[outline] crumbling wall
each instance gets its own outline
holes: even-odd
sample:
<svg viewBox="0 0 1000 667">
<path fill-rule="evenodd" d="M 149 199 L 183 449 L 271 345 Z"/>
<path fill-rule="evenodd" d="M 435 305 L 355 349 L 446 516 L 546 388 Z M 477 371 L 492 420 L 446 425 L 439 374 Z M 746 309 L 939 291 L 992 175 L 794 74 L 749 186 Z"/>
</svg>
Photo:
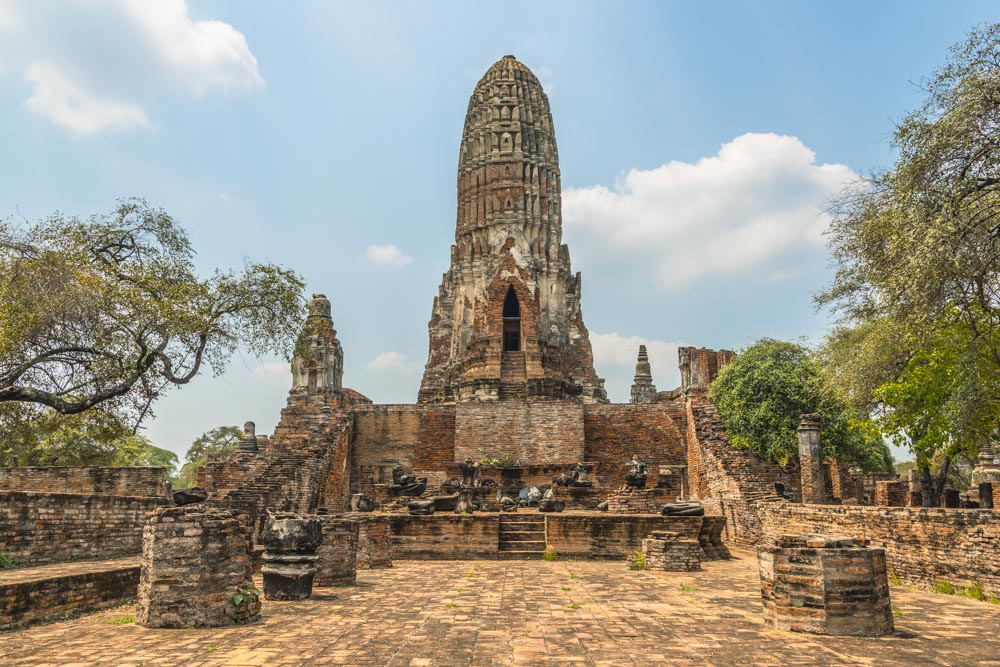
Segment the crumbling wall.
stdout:
<svg viewBox="0 0 1000 667">
<path fill-rule="evenodd" d="M 33 466 L 29 467 L 0 468 L 0 490 L 21 491 L 31 491 L 43 493 L 100 494 L 123 496 L 138 496 L 163 497 L 167 495 L 166 469 L 162 467 L 62 466 Z"/>
<path fill-rule="evenodd" d="M 780 481 L 789 491 L 800 494 L 798 463 L 791 462 L 786 470 L 747 451 L 735 449 L 726 440 L 716 406 L 702 393 L 693 393 L 687 400 L 688 452 L 688 471 L 692 495 L 704 503 L 707 514 L 720 515 L 727 517 L 726 534 L 727 542 L 747 547 L 757 546 L 761 534 L 760 519 L 755 504 L 759 501 L 777 498 L 775 483 Z"/>
<path fill-rule="evenodd" d="M 456 460 L 495 458 L 537 465 L 579 462 L 583 460 L 585 447 L 583 402 L 576 400 L 526 400 L 522 401 L 500 401 L 460 403 L 456 407 L 455 454 Z"/>
<path fill-rule="evenodd" d="M 944 580 L 959 588 L 976 584 L 988 595 L 1000 596 L 1000 570 L 997 566 L 997 555 L 1000 551 L 1000 513 L 995 510 L 818 505 L 807 505 L 776 501 L 758 503 L 761 533 L 756 537 L 759 543 L 773 539 L 780 535 L 813 533 L 851 537 L 867 540 L 885 549 L 890 573 L 908 584 L 928 587 Z"/>
<path fill-rule="evenodd" d="M 143 526 L 154 510 L 166 502 L 163 498 L 151 497 L 20 492 L 0 492 L 0 551 L 24 565 L 38 565 L 76 560 L 119 558 L 141 552 Z"/>
<path fill-rule="evenodd" d="M 648 404 L 592 404 L 584 406 L 585 453 L 584 460 L 602 464 L 595 469 L 598 480 L 604 487 L 615 488 L 624 484 L 628 470 L 627 463 L 635 454 L 647 464 L 647 488 L 657 485 L 659 466 L 687 465 L 686 441 L 687 417 L 684 402 Z"/>
</svg>

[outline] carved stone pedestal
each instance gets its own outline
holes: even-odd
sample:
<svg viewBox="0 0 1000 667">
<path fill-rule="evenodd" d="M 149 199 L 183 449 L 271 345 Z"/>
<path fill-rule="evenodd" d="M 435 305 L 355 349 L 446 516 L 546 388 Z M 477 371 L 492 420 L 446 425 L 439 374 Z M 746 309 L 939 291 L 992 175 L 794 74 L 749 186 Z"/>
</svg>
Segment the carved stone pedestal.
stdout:
<svg viewBox="0 0 1000 667">
<path fill-rule="evenodd" d="M 310 597 L 318 558 L 316 550 L 323 540 L 322 525 L 318 519 L 300 517 L 293 514 L 271 514 L 260 540 L 265 547 L 262 570 L 265 597 L 270 600 L 298 600 Z"/>
</svg>

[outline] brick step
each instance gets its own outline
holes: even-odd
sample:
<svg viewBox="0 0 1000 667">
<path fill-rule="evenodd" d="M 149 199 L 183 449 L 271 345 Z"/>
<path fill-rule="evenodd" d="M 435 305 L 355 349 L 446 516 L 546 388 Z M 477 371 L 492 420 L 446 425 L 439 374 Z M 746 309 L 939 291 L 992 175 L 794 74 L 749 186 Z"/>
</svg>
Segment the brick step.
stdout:
<svg viewBox="0 0 1000 667">
<path fill-rule="evenodd" d="M 500 535 L 500 543 L 523 542 L 545 542 L 545 533 L 517 533 L 511 534 Z"/>
<path fill-rule="evenodd" d="M 498 554 L 498 558 L 504 560 L 541 560 L 544 551 L 500 551 Z"/>
<path fill-rule="evenodd" d="M 499 551 L 515 551 L 513 552 L 523 551 L 544 552 L 546 545 L 545 540 L 523 541 L 507 541 L 501 540 L 499 546 Z"/>
<path fill-rule="evenodd" d="M 517 538 L 520 536 L 528 536 L 532 538 L 545 535 L 544 529 L 525 529 L 521 530 L 505 530 L 501 531 L 501 537 Z"/>
</svg>

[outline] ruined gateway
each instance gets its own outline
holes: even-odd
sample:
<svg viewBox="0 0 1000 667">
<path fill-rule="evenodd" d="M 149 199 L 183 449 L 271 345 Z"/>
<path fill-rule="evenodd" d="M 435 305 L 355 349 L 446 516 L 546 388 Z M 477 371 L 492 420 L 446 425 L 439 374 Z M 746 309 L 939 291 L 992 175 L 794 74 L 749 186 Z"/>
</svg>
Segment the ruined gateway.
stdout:
<svg viewBox="0 0 1000 667">
<path fill-rule="evenodd" d="M 722 505 L 711 506 L 713 475 L 705 472 L 706 443 L 720 443 L 727 457 L 742 458 L 721 440 L 719 424 L 704 389 L 733 353 L 693 348 L 680 349 L 681 388 L 656 393 L 644 348 L 640 351 L 631 404 L 610 404 L 594 368 L 590 341 L 581 310 L 581 275 L 572 271 L 568 246 L 562 244 L 561 194 L 558 154 L 549 102 L 535 74 L 512 56 L 505 56 L 486 71 L 471 95 L 459 149 L 456 231 L 450 265 L 434 298 L 429 325 L 429 354 L 416 405 L 381 405 L 342 385 L 343 352 L 333 327 L 330 300 L 315 294 L 292 367 L 293 385 L 278 426 L 269 440 L 248 435 L 237 455 L 213 459 L 200 471 L 199 484 L 211 492 L 215 502 L 260 515 L 265 508 L 306 513 L 347 511 L 351 493 L 362 493 L 384 506 L 394 467 L 402 465 L 427 482 L 428 494 L 440 492 L 441 485 L 459 476 L 459 461 L 486 461 L 482 474 L 516 496 L 519 487 L 547 484 L 574 464 L 584 463 L 594 484 L 567 497 L 570 509 L 591 510 L 625 482 L 626 464 L 634 455 L 646 462 L 657 501 L 669 502 L 680 496 L 704 499 L 713 513 L 722 514 Z M 755 461 L 743 466 L 766 486 L 778 480 L 795 489 L 798 473 Z"/>
</svg>

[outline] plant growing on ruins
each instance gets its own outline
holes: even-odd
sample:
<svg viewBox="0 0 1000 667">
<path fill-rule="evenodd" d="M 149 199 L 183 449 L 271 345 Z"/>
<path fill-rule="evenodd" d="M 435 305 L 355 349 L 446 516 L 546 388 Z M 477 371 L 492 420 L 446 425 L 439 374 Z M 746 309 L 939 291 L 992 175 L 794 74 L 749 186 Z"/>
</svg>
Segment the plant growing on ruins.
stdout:
<svg viewBox="0 0 1000 667">
<path fill-rule="evenodd" d="M 869 423 L 853 418 L 848 405 L 838 394 L 827 387 L 809 350 L 798 344 L 764 338 L 748 346 L 720 371 L 710 388 L 711 396 L 717 407 L 729 442 L 735 447 L 749 451 L 785 467 L 799 453 L 796 430 L 802 414 L 817 413 L 821 418 L 821 437 L 825 455 L 840 461 L 852 461 L 869 470 L 891 469 L 892 461 L 887 449 Z"/>
<path fill-rule="evenodd" d="M 245 603 L 250 607 L 255 606 L 259 599 L 261 592 L 255 587 L 249 584 L 239 585 L 236 592 L 232 597 L 233 604 L 239 609 Z"/>
<path fill-rule="evenodd" d="M 250 262 L 240 272 L 217 270 L 207 279 L 195 273 L 194 251 L 186 234 L 166 212 L 130 198 L 108 214 L 84 219 L 56 214 L 45 220 L 19 225 L 0 221 L 0 402 L 22 402 L 44 406 L 64 415 L 81 413 L 99 406 L 135 425 L 168 387 L 189 383 L 206 365 L 220 373 L 234 350 L 244 348 L 256 355 L 272 351 L 290 355 L 302 319 L 301 280 L 292 272 L 271 264 Z"/>
<path fill-rule="evenodd" d="M 546 548 L 542 555 L 542 559 L 545 561 L 557 561 L 559 557 L 556 551 L 550 547 L 546 547 Z"/>
<path fill-rule="evenodd" d="M 956 591 L 955 587 L 951 583 L 947 581 L 941 580 L 943 581 L 936 582 L 932 588 L 933 592 L 949 595 L 954 595 Z"/>
<path fill-rule="evenodd" d="M 627 560 L 630 569 L 635 570 L 644 570 L 646 566 L 646 560 L 645 553 L 640 549 L 630 553 Z"/>
<path fill-rule="evenodd" d="M 0 569 L 12 569 L 18 565 L 18 561 L 13 558 L 6 553 L 0 552 Z"/>
</svg>

